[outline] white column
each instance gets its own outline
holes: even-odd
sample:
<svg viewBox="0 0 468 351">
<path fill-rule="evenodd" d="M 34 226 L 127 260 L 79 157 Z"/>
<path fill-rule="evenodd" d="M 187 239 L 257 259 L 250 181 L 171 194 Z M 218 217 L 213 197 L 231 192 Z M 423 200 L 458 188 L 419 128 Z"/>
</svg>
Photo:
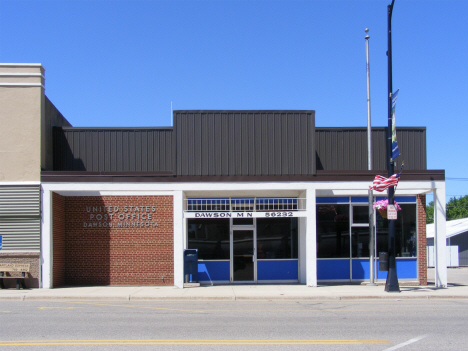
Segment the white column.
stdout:
<svg viewBox="0 0 468 351">
<path fill-rule="evenodd" d="M 299 245 L 299 283 L 303 284 L 307 284 L 307 259 L 306 240 L 307 218 L 305 217 L 298 217 L 299 231 L 299 239 L 298 237 Z M 305 195 L 301 197 L 305 199 Z"/>
<path fill-rule="evenodd" d="M 317 261 L 316 238 L 316 189 L 307 189 L 306 194 L 307 217 L 306 236 L 306 268 L 307 286 L 312 287 L 317 287 Z"/>
<path fill-rule="evenodd" d="M 52 195 L 51 191 L 42 188 L 42 204 L 41 233 L 41 253 L 40 260 L 42 268 L 42 279 L 40 283 L 40 287 L 47 289 L 52 288 L 52 272 L 53 266 L 52 257 L 53 253 L 52 246 L 53 243 L 52 238 L 52 220 L 51 216 L 52 212 Z"/>
<path fill-rule="evenodd" d="M 184 264 L 183 260 L 184 238 L 184 229 L 183 206 L 183 191 L 174 191 L 174 195 L 173 199 L 174 203 L 173 209 L 174 208 L 173 218 L 174 224 L 174 285 L 179 288 L 183 288 L 184 284 L 183 285 L 184 279 L 183 274 Z"/>
<path fill-rule="evenodd" d="M 445 191 L 445 182 L 435 182 L 434 197 L 434 208 L 435 228 L 434 247 L 435 251 L 434 255 L 435 263 L 435 287 L 447 287 L 447 272 L 446 249 L 446 214 Z"/>
</svg>

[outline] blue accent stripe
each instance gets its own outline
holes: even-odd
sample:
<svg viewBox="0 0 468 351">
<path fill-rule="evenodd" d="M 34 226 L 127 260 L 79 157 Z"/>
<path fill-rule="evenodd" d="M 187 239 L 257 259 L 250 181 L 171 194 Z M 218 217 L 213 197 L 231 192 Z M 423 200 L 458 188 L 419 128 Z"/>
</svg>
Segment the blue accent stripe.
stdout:
<svg viewBox="0 0 468 351">
<path fill-rule="evenodd" d="M 349 197 L 318 197 L 316 198 L 316 202 L 317 204 L 324 203 L 331 203 L 335 204 L 340 203 L 349 203 Z"/>
<path fill-rule="evenodd" d="M 368 203 L 368 197 L 351 197 L 351 202 L 354 203 Z"/>
<path fill-rule="evenodd" d="M 417 258 L 396 258 L 396 268 L 398 279 L 417 279 Z M 377 279 L 387 279 L 387 271 L 378 271 L 378 259 L 377 262 Z"/>
<path fill-rule="evenodd" d="M 199 281 L 229 281 L 230 277 L 230 261 L 198 261 L 198 277 Z"/>
<path fill-rule="evenodd" d="M 340 260 L 317 260 L 317 280 L 350 280 L 350 264 L 349 259 Z"/>
<path fill-rule="evenodd" d="M 298 280 L 298 260 L 257 260 L 257 280 Z"/>
<path fill-rule="evenodd" d="M 357 280 L 369 279 L 370 275 L 369 266 L 369 259 L 353 259 L 352 262 L 352 279 L 359 279 Z"/>
<path fill-rule="evenodd" d="M 396 201 L 399 203 L 415 203 L 416 201 L 416 197 L 414 196 L 395 196 L 394 199 Z M 379 196 L 374 199 L 376 201 L 384 200 L 387 199 L 387 196 Z"/>
</svg>

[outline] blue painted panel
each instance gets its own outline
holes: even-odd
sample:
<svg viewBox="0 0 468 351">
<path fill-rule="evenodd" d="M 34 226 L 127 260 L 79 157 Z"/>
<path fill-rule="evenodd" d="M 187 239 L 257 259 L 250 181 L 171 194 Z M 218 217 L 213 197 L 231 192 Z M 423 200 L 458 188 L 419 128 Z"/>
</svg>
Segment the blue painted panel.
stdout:
<svg viewBox="0 0 468 351">
<path fill-rule="evenodd" d="M 416 197 L 414 196 L 395 196 L 394 199 L 397 203 L 415 203 L 416 201 Z M 387 199 L 387 196 L 379 196 L 373 199 L 376 201 L 378 201 Z"/>
<path fill-rule="evenodd" d="M 416 202 L 416 197 L 414 196 L 395 196 L 394 199 L 399 203 L 407 203 Z"/>
<path fill-rule="evenodd" d="M 417 279 L 417 258 L 396 258 L 396 267 L 398 279 Z M 379 263 L 377 258 L 377 279 L 387 279 L 387 271 L 378 271 Z"/>
<path fill-rule="evenodd" d="M 317 280 L 350 280 L 350 267 L 349 258 L 344 260 L 317 260 Z"/>
<path fill-rule="evenodd" d="M 257 260 L 257 280 L 298 280 L 298 260 Z"/>
<path fill-rule="evenodd" d="M 230 261 L 198 261 L 198 277 L 199 281 L 216 281 L 225 280 L 229 281 L 230 277 Z"/>
<path fill-rule="evenodd" d="M 318 197 L 316 198 L 316 202 L 317 204 L 324 203 L 349 203 L 349 197 Z"/>
<path fill-rule="evenodd" d="M 357 280 L 369 279 L 370 275 L 369 266 L 369 259 L 352 259 L 352 279 L 359 279 Z"/>
<path fill-rule="evenodd" d="M 351 197 L 351 202 L 354 203 L 368 203 L 368 197 Z"/>
</svg>

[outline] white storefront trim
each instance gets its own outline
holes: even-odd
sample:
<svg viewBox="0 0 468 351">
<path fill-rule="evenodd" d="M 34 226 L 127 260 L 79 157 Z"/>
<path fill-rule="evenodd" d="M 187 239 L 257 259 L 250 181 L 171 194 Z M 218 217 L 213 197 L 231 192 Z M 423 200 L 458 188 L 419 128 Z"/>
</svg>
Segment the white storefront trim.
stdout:
<svg viewBox="0 0 468 351">
<path fill-rule="evenodd" d="M 299 281 L 305 285 L 313 287 L 317 286 L 317 265 L 316 242 L 316 196 L 367 196 L 367 190 L 371 183 L 367 182 L 194 182 L 187 183 L 168 182 L 160 183 L 42 183 L 43 192 L 43 200 L 42 205 L 43 213 L 41 233 L 42 253 L 41 261 L 42 267 L 42 288 L 51 288 L 53 279 L 52 222 L 52 191 L 64 196 L 154 196 L 159 195 L 174 196 L 174 285 L 183 288 L 183 250 L 186 246 L 184 217 L 189 218 L 189 212 L 184 212 L 184 199 L 192 197 L 251 196 L 278 197 L 282 196 L 306 198 L 306 211 L 293 211 L 299 219 L 300 228 L 299 235 L 300 250 L 299 257 Z M 447 275 L 445 261 L 445 182 L 417 181 L 402 182 L 398 185 L 396 196 L 406 196 L 434 192 L 437 229 L 436 242 L 440 249 L 437 253 L 437 286 L 447 286 Z M 381 193 L 375 192 L 375 196 L 386 196 L 385 192 Z"/>
</svg>

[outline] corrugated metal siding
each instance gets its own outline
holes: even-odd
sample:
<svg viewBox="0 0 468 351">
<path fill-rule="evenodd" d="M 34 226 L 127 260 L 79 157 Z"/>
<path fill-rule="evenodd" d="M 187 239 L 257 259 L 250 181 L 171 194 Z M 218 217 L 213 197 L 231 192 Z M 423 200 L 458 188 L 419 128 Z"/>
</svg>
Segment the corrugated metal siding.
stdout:
<svg viewBox="0 0 468 351">
<path fill-rule="evenodd" d="M 459 265 L 462 266 L 468 266 L 468 233 L 463 233 L 458 235 L 457 235 L 450 238 L 450 245 L 457 246 L 458 246 L 459 254 Z"/>
<path fill-rule="evenodd" d="M 316 128 L 316 135 L 317 169 L 322 170 L 367 170 L 367 128 Z M 418 170 L 427 170 L 426 157 L 426 128 L 403 128 L 397 128 L 397 137 L 399 148 L 401 154 L 397 160 L 398 162 L 405 161 L 405 169 Z M 372 155 L 373 169 L 378 170 L 387 169 L 386 138 L 386 128 L 372 128 Z"/>
<path fill-rule="evenodd" d="M 40 216 L 40 185 L 35 186 L 0 186 L 0 217 L 25 217 Z"/>
<path fill-rule="evenodd" d="M 3 238 L 3 246 L 2 251 L 40 251 L 40 185 L 35 186 L 0 186 L 0 234 Z"/>
<path fill-rule="evenodd" d="M 148 128 L 95 128 L 54 128 L 54 171 L 83 171 L 106 172 L 116 172 L 173 171 L 173 165 L 172 138 L 173 132 L 172 128 L 160 128 L 156 129 Z"/>
<path fill-rule="evenodd" d="M 314 128 L 315 129 L 314 111 L 174 111 L 174 128 L 176 136 L 175 147 L 176 151 L 174 160 L 177 175 L 292 175 L 315 174 Z"/>
<path fill-rule="evenodd" d="M 0 235 L 3 236 L 3 247 L 1 252 L 8 251 L 40 251 L 40 219 L 24 219 L 20 220 L 16 219 L 10 219 L 0 218 Z"/>
</svg>

